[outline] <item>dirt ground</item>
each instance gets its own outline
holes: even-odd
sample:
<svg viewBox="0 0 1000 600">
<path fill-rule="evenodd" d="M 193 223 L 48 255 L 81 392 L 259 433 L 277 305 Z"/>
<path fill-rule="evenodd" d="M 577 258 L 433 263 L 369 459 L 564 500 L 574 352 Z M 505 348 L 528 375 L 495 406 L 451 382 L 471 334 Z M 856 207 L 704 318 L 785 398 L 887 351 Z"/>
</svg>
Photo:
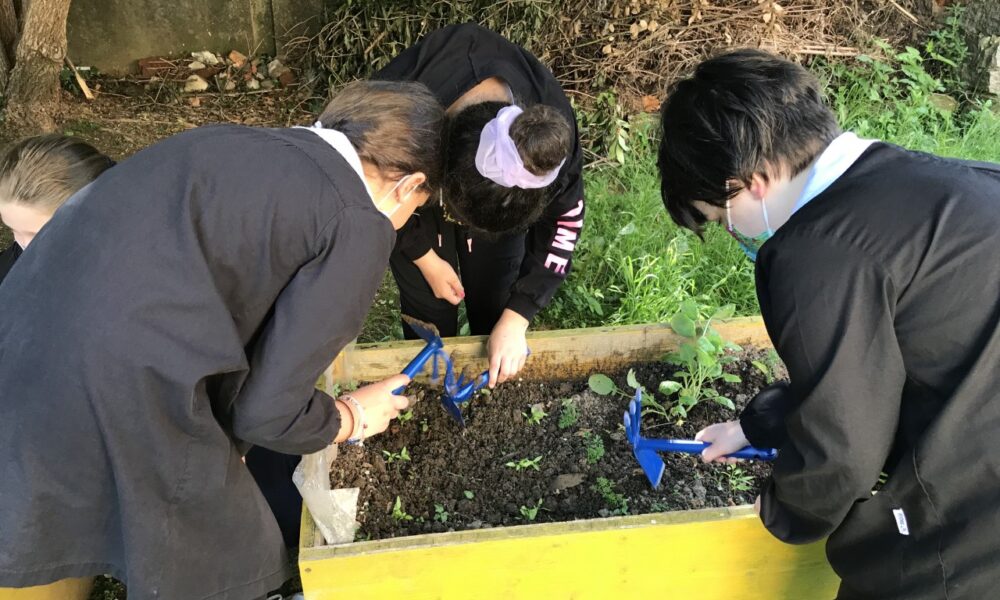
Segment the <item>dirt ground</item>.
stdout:
<svg viewBox="0 0 1000 600">
<path fill-rule="evenodd" d="M 659 490 L 653 490 L 635 459 L 625 437 L 622 419 L 630 398 L 621 395 L 599 396 L 590 390 L 586 380 L 541 383 L 511 382 L 472 400 L 464 410 L 468 428 L 462 430 L 441 408 L 436 391 L 422 387 L 411 418 L 393 425 L 390 434 L 375 438 L 362 448 L 344 447 L 330 474 L 333 487 L 360 487 L 358 539 L 377 539 L 426 533 L 632 514 L 726 506 L 752 503 L 770 470 L 766 463 L 744 462 L 736 466 L 704 465 L 697 456 L 663 455 L 667 467 Z M 768 380 L 750 361 L 765 355 L 753 350 L 731 369 L 744 381 L 718 389 L 735 401 L 737 412 L 707 401 L 699 404 L 682 424 L 650 414 L 643 417 L 642 434 L 648 437 L 692 438 L 705 425 L 734 418 L 746 403 Z M 660 362 L 634 365 L 639 384 L 652 391 L 676 370 L 673 366 Z M 631 391 L 626 382 L 628 368 L 610 375 L 621 389 Z M 532 406 L 547 414 L 536 423 L 531 422 Z M 537 465 L 516 467 L 524 459 Z"/>
</svg>

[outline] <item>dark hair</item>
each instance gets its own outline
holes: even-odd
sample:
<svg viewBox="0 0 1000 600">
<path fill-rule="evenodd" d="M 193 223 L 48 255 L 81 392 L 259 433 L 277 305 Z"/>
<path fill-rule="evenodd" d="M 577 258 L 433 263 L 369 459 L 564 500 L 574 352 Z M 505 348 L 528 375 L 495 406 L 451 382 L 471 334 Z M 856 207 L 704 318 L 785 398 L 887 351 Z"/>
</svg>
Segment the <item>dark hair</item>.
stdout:
<svg viewBox="0 0 1000 600">
<path fill-rule="evenodd" d="M 823 100 L 819 82 L 804 67 L 762 51 L 745 49 L 715 57 L 700 63 L 693 76 L 673 84 L 661 111 L 661 137 L 658 160 L 663 201 L 671 217 L 678 225 L 700 232 L 705 217 L 691 204 L 699 200 L 717 206 L 724 206 L 741 188 L 727 183 L 734 180 L 748 186 L 753 175 L 772 176 L 780 174 L 796 175 L 809 165 L 840 132 L 836 119 Z"/>
<path fill-rule="evenodd" d="M 500 234 L 524 229 L 538 220 L 548 203 L 550 187 L 558 181 L 545 188 L 529 189 L 503 186 L 483 177 L 474 163 L 484 126 L 496 116 L 499 110 L 510 104 L 499 102 L 484 102 L 471 105 L 449 119 L 445 131 L 445 176 L 444 199 L 447 208 L 456 218 L 474 229 L 487 234 Z M 573 132 L 568 120 L 556 109 L 546 105 L 537 104 L 528 108 L 511 123 L 510 134 L 526 169 L 536 175 L 543 175 L 558 167 L 567 156 L 571 148 Z"/>
<path fill-rule="evenodd" d="M 0 202 L 10 202 L 48 210 L 53 212 L 77 191 L 95 179 L 114 164 L 112 160 L 87 143 L 75 138 L 57 134 L 48 134 L 23 139 L 11 147 L 0 162 Z"/>
<path fill-rule="evenodd" d="M 355 81 L 341 89 L 329 103 L 318 119 L 325 128 L 336 129 L 345 135 L 363 160 L 370 162 L 384 174 L 393 179 L 408 173 L 423 172 L 427 178 L 424 187 L 429 191 L 435 191 L 441 182 L 441 135 L 444 122 L 444 111 L 436 98 L 425 85 L 417 82 L 373 81 Z"/>
</svg>

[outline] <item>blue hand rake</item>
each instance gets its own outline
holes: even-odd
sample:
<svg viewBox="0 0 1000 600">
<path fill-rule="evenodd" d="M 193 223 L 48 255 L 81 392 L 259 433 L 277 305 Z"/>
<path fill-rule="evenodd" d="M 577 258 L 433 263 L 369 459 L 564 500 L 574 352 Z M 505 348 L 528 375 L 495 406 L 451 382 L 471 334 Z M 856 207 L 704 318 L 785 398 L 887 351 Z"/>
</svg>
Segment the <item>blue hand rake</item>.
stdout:
<svg viewBox="0 0 1000 600">
<path fill-rule="evenodd" d="M 676 452 L 692 454 L 699 454 L 711 444 L 693 440 L 661 439 L 651 439 L 642 437 L 640 433 L 641 411 L 641 390 L 636 390 L 635 398 L 629 402 L 628 411 L 624 413 L 624 424 L 628 441 L 633 449 L 633 453 L 654 489 L 659 487 L 666 465 L 657 452 Z M 748 446 L 726 457 L 760 460 L 773 460 L 777 455 L 776 449 L 762 449 Z"/>
<path fill-rule="evenodd" d="M 447 354 L 443 352 L 443 342 L 438 331 L 435 326 L 403 315 L 403 319 L 426 342 L 425 346 L 415 358 L 408 363 L 402 372 L 412 380 L 424 367 L 428 360 L 441 354 L 447 358 Z M 401 386 L 393 391 L 393 395 L 401 395 L 406 386 Z M 437 364 L 435 360 L 435 373 Z"/>
</svg>

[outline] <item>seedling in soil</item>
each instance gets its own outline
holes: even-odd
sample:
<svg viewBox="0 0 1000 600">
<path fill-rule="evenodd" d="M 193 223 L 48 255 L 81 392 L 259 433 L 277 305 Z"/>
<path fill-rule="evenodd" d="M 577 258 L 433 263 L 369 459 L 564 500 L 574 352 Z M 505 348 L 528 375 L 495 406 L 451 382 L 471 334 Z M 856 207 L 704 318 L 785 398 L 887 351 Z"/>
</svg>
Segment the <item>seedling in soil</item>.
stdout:
<svg viewBox="0 0 1000 600">
<path fill-rule="evenodd" d="M 628 500 L 621 494 L 615 491 L 613 482 L 608 479 L 603 477 L 598 477 L 596 484 L 592 489 L 598 493 L 603 499 L 614 515 L 624 515 L 628 514 Z"/>
<path fill-rule="evenodd" d="M 536 504 L 530 507 L 524 506 L 520 506 L 520 513 L 523 518 L 528 521 L 534 521 L 543 503 L 543 499 L 540 498 Z"/>
<path fill-rule="evenodd" d="M 725 476 L 731 493 L 746 492 L 751 489 L 753 481 L 753 476 L 748 474 L 736 465 L 731 464 L 726 467 Z"/>
<path fill-rule="evenodd" d="M 471 500 L 475 497 L 474 493 L 470 490 L 465 490 L 463 493 L 466 499 Z"/>
<path fill-rule="evenodd" d="M 533 459 L 524 458 L 517 461 L 508 462 L 504 465 L 509 468 L 513 468 L 519 472 L 530 468 L 539 471 L 539 464 L 543 456 L 538 456 Z"/>
<path fill-rule="evenodd" d="M 411 458 L 406 447 L 403 447 L 399 453 L 394 453 L 387 451 L 383 451 L 387 464 L 391 464 L 398 461 L 410 461 Z"/>
<path fill-rule="evenodd" d="M 561 410 L 558 422 L 558 427 L 561 429 L 566 429 L 575 425 L 578 419 L 578 410 L 573 400 L 571 399 L 563 399 L 561 402 Z"/>
<path fill-rule="evenodd" d="M 393 519 L 399 521 L 413 521 L 414 517 L 406 513 L 402 506 L 401 499 L 398 495 L 393 506 L 392 517 Z"/>
<path fill-rule="evenodd" d="M 593 465 L 602 459 L 605 453 L 604 443 L 602 437 L 599 435 L 587 432 L 584 436 L 584 440 L 586 453 L 586 459 L 588 464 Z"/>
<path fill-rule="evenodd" d="M 401 422 L 407 422 L 411 420 L 414 416 L 413 409 L 409 409 L 399 414 L 398 420 Z"/>
<path fill-rule="evenodd" d="M 713 320 L 732 316 L 734 308 L 732 304 L 721 308 L 703 323 L 699 324 L 699 309 L 697 303 L 689 299 L 682 303 L 680 310 L 671 318 L 670 325 L 676 334 L 685 338 L 678 350 L 667 355 L 666 360 L 680 367 L 674 374 L 675 380 L 665 380 L 659 384 L 659 393 L 666 395 L 678 394 L 676 400 L 668 415 L 686 420 L 689 411 L 703 399 L 709 399 L 732 410 L 736 409 L 733 402 L 707 386 L 719 380 L 729 383 L 737 383 L 741 381 L 738 376 L 722 371 L 725 365 L 736 362 L 737 358 L 727 353 L 742 350 L 739 346 L 725 341 L 710 325 Z M 669 416 L 660 412 L 661 406 L 657 404 L 649 404 L 649 410 L 665 417 Z"/>
<path fill-rule="evenodd" d="M 522 416 L 526 419 L 529 424 L 533 425 L 537 425 L 548 415 L 540 404 L 535 404 L 530 409 L 530 414 L 528 413 L 522 412 Z"/>
<path fill-rule="evenodd" d="M 429 429 L 429 425 L 427 419 L 422 419 L 420 423 L 420 429 L 421 433 L 426 433 Z"/>
<path fill-rule="evenodd" d="M 435 513 L 433 519 L 438 522 L 442 523 L 446 523 L 449 517 L 449 513 L 445 509 L 443 505 L 439 504 L 435 504 Z"/>
</svg>

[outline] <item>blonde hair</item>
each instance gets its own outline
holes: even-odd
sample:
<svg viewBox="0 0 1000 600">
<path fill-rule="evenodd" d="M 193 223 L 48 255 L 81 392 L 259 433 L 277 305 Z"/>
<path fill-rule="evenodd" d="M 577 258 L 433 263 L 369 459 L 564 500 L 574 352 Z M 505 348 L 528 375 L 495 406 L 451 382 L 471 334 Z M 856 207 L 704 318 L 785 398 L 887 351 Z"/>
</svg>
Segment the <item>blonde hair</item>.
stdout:
<svg viewBox="0 0 1000 600">
<path fill-rule="evenodd" d="M 48 134 L 23 139 L 10 148 L 0 162 L 0 202 L 15 203 L 53 212 L 77 191 L 95 179 L 115 162 L 84 141 L 58 134 Z"/>
</svg>

